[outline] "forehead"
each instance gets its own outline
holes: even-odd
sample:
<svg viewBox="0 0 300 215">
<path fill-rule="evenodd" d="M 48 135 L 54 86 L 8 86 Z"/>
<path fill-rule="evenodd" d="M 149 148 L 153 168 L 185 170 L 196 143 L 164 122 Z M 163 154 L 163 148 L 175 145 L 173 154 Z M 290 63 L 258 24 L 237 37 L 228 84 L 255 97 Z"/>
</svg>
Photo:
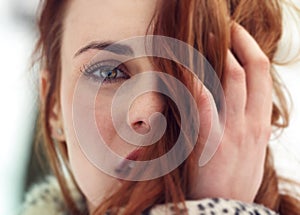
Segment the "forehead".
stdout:
<svg viewBox="0 0 300 215">
<path fill-rule="evenodd" d="M 135 36 L 145 35 L 147 28 L 156 9 L 156 0 L 78 0 L 74 0 L 69 3 L 66 13 L 64 23 L 64 30 L 62 44 L 62 49 L 63 53 L 69 56 L 74 54 L 79 49 L 92 41 L 117 41 Z"/>
</svg>

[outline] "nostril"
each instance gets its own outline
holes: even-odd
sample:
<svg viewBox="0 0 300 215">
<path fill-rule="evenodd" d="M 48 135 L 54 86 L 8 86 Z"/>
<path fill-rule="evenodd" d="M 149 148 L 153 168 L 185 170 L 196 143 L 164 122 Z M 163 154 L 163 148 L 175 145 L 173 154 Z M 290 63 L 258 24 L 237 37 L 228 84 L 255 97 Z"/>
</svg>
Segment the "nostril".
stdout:
<svg viewBox="0 0 300 215">
<path fill-rule="evenodd" d="M 138 121 L 137 123 L 136 121 L 136 125 L 140 127 L 141 126 L 146 126 L 143 124 L 146 124 L 142 121 Z"/>
<path fill-rule="evenodd" d="M 150 124 L 148 124 L 143 121 L 136 121 L 132 126 L 135 131 L 140 134 L 147 134 L 150 130 L 151 129 L 149 125 Z"/>
</svg>

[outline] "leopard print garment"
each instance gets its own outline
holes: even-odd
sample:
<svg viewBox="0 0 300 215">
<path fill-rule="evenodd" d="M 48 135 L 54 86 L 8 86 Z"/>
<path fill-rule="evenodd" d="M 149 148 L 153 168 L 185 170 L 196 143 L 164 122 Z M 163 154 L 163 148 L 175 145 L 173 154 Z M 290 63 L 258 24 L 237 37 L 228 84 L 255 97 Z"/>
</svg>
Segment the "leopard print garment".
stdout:
<svg viewBox="0 0 300 215">
<path fill-rule="evenodd" d="M 49 176 L 45 181 L 34 186 L 26 195 L 24 204 L 20 213 L 20 215 L 68 215 L 66 207 L 63 202 L 63 198 L 57 181 L 54 176 Z M 263 206 L 256 204 L 248 204 L 238 201 L 219 198 L 210 198 L 194 201 L 186 201 L 185 204 L 188 211 L 185 211 L 179 204 L 180 214 L 185 215 L 185 214 L 200 215 L 216 215 L 220 214 L 235 215 L 273 215 L 278 214 Z M 143 215 L 177 215 L 178 213 L 172 204 L 166 204 L 164 205 L 157 205 L 143 213 Z M 75 187 L 70 185 L 70 193 L 76 202 L 78 206 L 82 211 L 86 211 L 86 205 L 82 197 L 78 192 Z"/>
</svg>

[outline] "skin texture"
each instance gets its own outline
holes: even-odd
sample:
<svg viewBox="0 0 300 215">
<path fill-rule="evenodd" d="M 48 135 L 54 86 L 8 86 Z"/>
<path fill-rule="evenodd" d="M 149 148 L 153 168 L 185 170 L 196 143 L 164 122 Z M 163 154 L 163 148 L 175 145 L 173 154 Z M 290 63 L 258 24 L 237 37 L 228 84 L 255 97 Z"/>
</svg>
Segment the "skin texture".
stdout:
<svg viewBox="0 0 300 215">
<path fill-rule="evenodd" d="M 193 187 L 193 197 L 197 199 L 205 197 L 221 197 L 241 200 L 247 202 L 253 202 L 262 180 L 263 174 L 264 162 L 267 146 L 271 133 L 272 93 L 272 82 L 270 74 L 270 63 L 268 59 L 255 41 L 245 29 L 237 24 L 233 24 L 231 34 L 232 50 L 228 50 L 226 66 L 224 70 L 225 77 L 223 81 L 223 86 L 226 103 L 226 110 L 223 112 L 226 116 L 226 121 L 222 138 L 218 149 L 211 160 L 203 167 L 198 168 L 198 175 L 197 182 Z M 207 93 L 202 95 L 199 100 L 199 108 L 204 107 L 200 114 L 206 126 L 200 132 L 200 139 L 207 139 L 208 129 L 212 125 L 210 117 L 211 113 L 219 115 L 209 104 L 211 96 Z M 214 125 L 217 134 L 221 132 L 218 130 L 219 126 Z M 201 153 L 202 147 L 200 143 L 198 149 Z"/>
<path fill-rule="evenodd" d="M 215 155 L 208 164 L 200 168 L 195 163 L 195 168 L 198 172 L 193 188 L 192 197 L 196 199 L 207 197 L 220 197 L 231 198 L 249 202 L 253 202 L 262 179 L 265 152 L 271 131 L 272 85 L 269 70 L 270 63 L 251 36 L 241 27 L 234 24 L 232 28 L 232 50 L 228 50 L 227 62 L 223 84 L 227 107 L 225 113 L 227 118 L 223 137 Z M 72 100 L 76 83 L 81 74 L 80 69 L 92 59 L 98 51 L 91 49 L 75 57 L 74 54 L 80 49 L 93 41 L 116 41 L 145 34 L 155 9 L 155 2 L 151 0 L 138 1 L 134 0 L 93 0 L 89 1 L 77 0 L 70 3 L 67 9 L 65 18 L 61 52 L 62 70 L 60 96 L 61 100 L 54 105 L 51 122 L 54 137 L 66 141 L 70 165 L 78 185 L 87 199 L 91 213 L 97 205 L 99 205 L 107 192 L 111 192 L 119 187 L 121 182 L 114 178 L 100 171 L 86 159 L 78 144 L 72 121 Z M 120 86 L 121 82 L 103 86 L 104 93 L 97 95 L 96 112 L 97 125 L 109 147 L 115 152 L 124 157 L 135 148 L 125 142 L 116 133 L 113 127 L 110 111 L 111 93 Z M 147 133 L 149 126 L 148 118 L 152 113 L 163 111 L 164 103 L 160 95 L 153 93 L 147 93 L 135 100 L 129 111 L 129 124 L 138 133 Z M 199 116 L 203 120 L 202 125 L 207 125 L 207 129 L 201 128 L 197 149 L 200 157 L 203 147 L 200 141 L 207 138 L 208 129 L 212 123 L 210 117 L 211 113 L 218 115 L 215 111 L 209 92 L 203 90 L 198 97 Z M 146 59 L 140 59 L 127 65 L 133 75 L 152 68 Z M 47 86 L 47 76 L 41 76 L 42 90 Z M 63 134 L 56 133 L 57 128 L 63 128 Z M 91 87 L 95 87 L 95 82 L 88 80 Z M 202 84 L 197 82 L 195 88 Z"/>
<path fill-rule="evenodd" d="M 81 74 L 80 69 L 83 65 L 88 63 L 98 51 L 96 50 L 89 50 L 75 57 L 74 54 L 81 48 L 93 41 L 117 41 L 131 37 L 145 34 L 155 9 L 155 3 L 153 0 L 139 1 L 122 1 L 96 0 L 87 2 L 83 0 L 72 1 L 68 8 L 64 24 L 65 28 L 62 43 L 62 68 L 61 91 L 61 115 L 60 119 L 63 123 L 63 127 L 71 166 L 76 180 L 80 188 L 88 200 L 91 210 L 100 203 L 106 192 L 110 192 L 119 187 L 120 182 L 114 178 L 100 171 L 89 162 L 83 154 L 78 145 L 72 122 L 72 97 L 77 80 Z M 113 83 L 103 87 L 106 93 L 100 94 L 97 99 L 97 108 L 96 115 L 98 128 L 111 149 L 115 152 L 124 157 L 135 148 L 131 145 L 127 144 L 118 136 L 113 128 L 110 110 L 111 99 L 110 92 L 114 91 L 121 83 Z M 159 95 L 152 93 L 148 93 L 136 99 L 130 110 L 130 123 L 135 130 L 139 133 L 147 132 L 149 126 L 147 119 L 154 112 L 160 112 L 163 105 Z M 149 63 L 145 60 L 141 60 L 128 66 L 132 73 L 150 69 Z M 90 80 L 91 87 L 96 85 Z M 108 23 L 106 17 L 111 17 Z"/>
</svg>

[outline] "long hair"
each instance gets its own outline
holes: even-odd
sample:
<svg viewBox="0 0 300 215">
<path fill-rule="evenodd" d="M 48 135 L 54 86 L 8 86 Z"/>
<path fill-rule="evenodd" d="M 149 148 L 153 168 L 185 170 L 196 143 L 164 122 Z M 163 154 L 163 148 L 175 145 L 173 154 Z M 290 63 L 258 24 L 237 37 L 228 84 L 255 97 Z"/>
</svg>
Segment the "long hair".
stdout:
<svg viewBox="0 0 300 215">
<path fill-rule="evenodd" d="M 154 28 L 154 34 L 172 37 L 189 44 L 195 48 L 207 58 L 221 80 L 227 51 L 230 47 L 230 20 L 238 23 L 244 27 L 255 39 L 269 59 L 272 64 L 282 32 L 282 17 L 281 2 L 277 0 L 254 0 L 250 1 L 244 0 L 187 0 L 181 1 L 169 0 L 160 2 L 157 11 L 152 20 Z M 65 143 L 59 144 L 59 151 L 51 138 L 49 119 L 53 101 L 59 102 L 59 92 L 61 69 L 60 49 L 63 30 L 63 22 L 65 9 L 68 1 L 52 0 L 43 0 L 41 6 L 41 13 L 38 24 L 40 35 L 35 52 L 43 68 L 49 72 L 49 85 L 45 99 L 41 101 L 39 122 L 41 126 L 44 146 L 54 173 L 58 179 L 68 210 L 73 214 L 81 214 L 70 194 L 66 186 L 67 182 L 60 160 L 59 153 L 61 154 L 64 162 L 68 164 L 67 149 Z M 143 182 L 125 181 L 117 192 L 108 197 L 97 209 L 95 214 L 103 214 L 108 211 L 115 212 L 122 208 L 124 214 L 138 214 L 160 203 L 173 202 L 178 210 L 177 204 L 189 198 L 193 162 L 197 162 L 193 153 L 180 166 L 168 174 L 159 178 Z M 278 186 L 280 180 L 275 171 L 271 152 L 268 147 L 264 168 L 263 180 L 255 199 L 256 203 L 262 204 L 271 209 L 284 215 L 300 214 L 300 202 L 291 195 L 280 193 Z M 283 87 L 275 71 L 272 67 L 270 71 L 274 85 L 274 92 L 276 99 L 273 104 L 272 118 L 271 122 L 274 128 L 285 128 L 290 120 L 286 100 L 283 91 Z M 156 146 L 150 147 L 144 157 L 160 156 L 168 151 L 178 136 L 178 112 L 170 100 L 164 114 L 167 119 L 175 118 L 174 122 L 168 126 L 167 132 Z M 181 68 L 170 62 L 158 60 L 152 62 L 167 73 L 180 73 Z M 213 44 L 208 41 L 211 33 L 216 37 Z"/>
</svg>

